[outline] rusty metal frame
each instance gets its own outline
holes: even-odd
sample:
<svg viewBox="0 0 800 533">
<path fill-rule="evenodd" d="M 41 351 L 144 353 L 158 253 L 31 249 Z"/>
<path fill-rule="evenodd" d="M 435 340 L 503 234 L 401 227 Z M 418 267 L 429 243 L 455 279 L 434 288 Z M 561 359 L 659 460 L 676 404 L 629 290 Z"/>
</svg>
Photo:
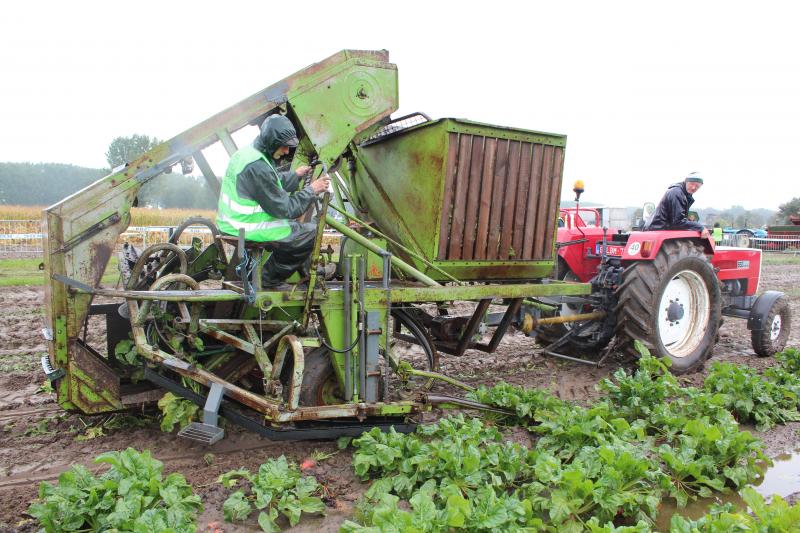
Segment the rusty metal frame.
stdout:
<svg viewBox="0 0 800 533">
<path fill-rule="evenodd" d="M 505 334 L 508 328 L 521 307 L 523 300 L 521 297 L 513 300 L 508 306 L 501 322 L 496 329 L 488 345 L 481 343 L 477 343 L 474 347 L 482 351 L 489 353 L 493 353 L 496 349 L 500 341 Z"/>
</svg>

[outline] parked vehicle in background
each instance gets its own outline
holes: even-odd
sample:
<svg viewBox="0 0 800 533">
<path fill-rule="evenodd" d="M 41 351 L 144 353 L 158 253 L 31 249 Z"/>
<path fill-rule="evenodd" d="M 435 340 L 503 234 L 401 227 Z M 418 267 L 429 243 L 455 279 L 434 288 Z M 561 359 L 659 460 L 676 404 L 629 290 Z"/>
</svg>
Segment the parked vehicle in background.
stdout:
<svg viewBox="0 0 800 533">
<path fill-rule="evenodd" d="M 756 239 L 755 246 L 763 250 L 800 253 L 800 216 L 789 216 L 791 225 L 777 225 L 767 227 L 766 238 L 762 239 Z"/>
<path fill-rule="evenodd" d="M 741 228 L 725 227 L 723 230 L 723 242 L 729 243 L 732 245 L 745 248 L 750 246 L 755 243 L 751 242 L 754 238 L 759 239 L 767 238 L 767 231 L 763 229 L 749 228 Z"/>
</svg>

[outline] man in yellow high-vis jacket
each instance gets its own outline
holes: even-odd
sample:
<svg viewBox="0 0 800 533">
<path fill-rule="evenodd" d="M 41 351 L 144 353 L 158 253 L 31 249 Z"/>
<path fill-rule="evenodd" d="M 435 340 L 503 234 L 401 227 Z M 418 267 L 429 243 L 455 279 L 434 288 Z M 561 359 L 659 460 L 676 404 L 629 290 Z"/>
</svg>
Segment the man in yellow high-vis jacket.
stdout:
<svg viewBox="0 0 800 533">
<path fill-rule="evenodd" d="M 279 244 L 269 257 L 262 270 L 262 286 L 266 289 L 285 289 L 285 279 L 306 265 L 313 247 L 316 231 L 316 223 L 301 223 L 294 220 L 306 211 L 319 193 L 327 190 L 330 179 L 326 174 L 298 190 L 303 178 L 311 172 L 311 166 L 301 166 L 294 171 L 280 172 L 276 171 L 277 161 L 298 144 L 296 132 L 289 119 L 282 115 L 271 115 L 263 123 L 259 135 L 250 146 L 245 146 L 233 154 L 222 182 L 220 198 L 218 203 L 217 224 L 223 234 L 238 235 L 240 227 L 244 229 L 246 240 L 261 242 L 275 242 Z"/>
</svg>

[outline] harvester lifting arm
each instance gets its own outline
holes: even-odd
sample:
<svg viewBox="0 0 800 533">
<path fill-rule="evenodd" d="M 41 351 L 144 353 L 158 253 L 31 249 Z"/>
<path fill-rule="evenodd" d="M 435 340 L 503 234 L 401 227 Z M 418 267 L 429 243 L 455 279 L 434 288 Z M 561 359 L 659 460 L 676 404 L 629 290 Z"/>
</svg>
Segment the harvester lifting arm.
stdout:
<svg viewBox="0 0 800 533">
<path fill-rule="evenodd" d="M 309 271 L 309 277 L 308 286 L 302 321 L 304 330 L 308 327 L 313 299 L 313 292 L 315 288 L 317 276 L 317 269 L 319 262 L 321 242 L 331 196 L 330 192 L 325 192 L 321 206 L 320 205 L 319 219 L 317 223 L 317 229 L 313 249 L 311 255 L 311 263 Z M 327 174 L 327 168 L 324 173 Z"/>
<path fill-rule="evenodd" d="M 460 285 L 464 283 L 435 265 L 427 259 L 411 250 L 369 224 L 349 213 L 345 210 L 337 207 L 332 204 L 330 206 L 339 213 L 363 227 L 379 237 L 383 238 L 402 251 L 412 256 L 422 262 L 427 266 L 441 274 L 449 279 L 453 282 Z"/>
<path fill-rule="evenodd" d="M 336 220 L 332 215 L 326 214 L 325 220 L 328 225 L 369 250 L 379 255 L 383 254 L 384 250 L 352 229 Z M 392 265 L 413 278 L 431 287 L 442 287 L 439 283 L 413 267 L 401 259 L 393 255 L 391 258 Z"/>
</svg>

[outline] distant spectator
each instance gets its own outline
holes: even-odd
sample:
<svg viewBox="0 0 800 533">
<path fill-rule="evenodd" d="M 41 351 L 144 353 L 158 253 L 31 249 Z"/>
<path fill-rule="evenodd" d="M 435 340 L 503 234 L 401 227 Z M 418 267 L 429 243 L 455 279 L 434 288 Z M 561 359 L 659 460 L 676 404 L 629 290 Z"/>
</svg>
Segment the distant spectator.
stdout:
<svg viewBox="0 0 800 533">
<path fill-rule="evenodd" d="M 721 227 L 719 222 L 716 222 L 713 226 L 712 234 L 716 245 L 720 245 L 723 239 L 723 231 Z"/>
</svg>

